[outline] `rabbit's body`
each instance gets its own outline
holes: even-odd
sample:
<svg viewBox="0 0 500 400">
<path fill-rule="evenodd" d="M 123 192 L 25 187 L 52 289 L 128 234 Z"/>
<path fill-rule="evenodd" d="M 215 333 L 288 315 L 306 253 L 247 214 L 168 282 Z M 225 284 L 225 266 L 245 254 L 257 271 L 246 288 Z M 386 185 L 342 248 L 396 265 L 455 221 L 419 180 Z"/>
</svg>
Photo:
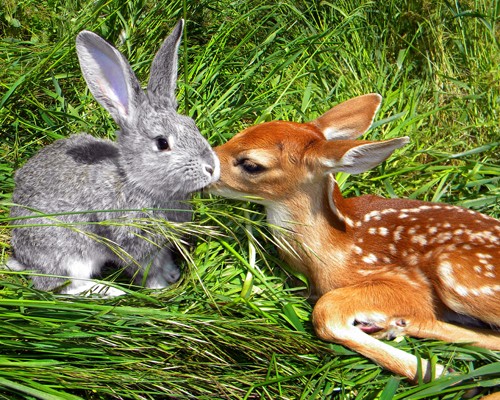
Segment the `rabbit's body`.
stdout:
<svg viewBox="0 0 500 400">
<path fill-rule="evenodd" d="M 125 223 L 141 218 L 150 217 L 179 222 L 191 220 L 191 213 L 187 204 L 181 200 L 188 200 L 188 195 L 177 199 L 168 198 L 171 193 L 165 191 L 155 198 L 127 182 L 127 176 L 121 172 L 119 147 L 111 141 L 98 139 L 85 134 L 59 140 L 43 149 L 16 173 L 16 190 L 13 197 L 13 201 L 26 207 L 12 207 L 11 216 L 15 218 L 34 215 L 30 207 L 48 214 L 59 214 L 52 218 L 33 218 L 18 220 L 17 224 L 46 224 L 50 226 L 33 228 L 14 229 L 11 243 L 16 252 L 16 260 L 29 268 L 33 268 L 49 274 L 62 275 L 89 279 L 100 271 L 105 262 L 110 261 L 120 266 L 128 258 L 147 264 L 160 248 L 147 240 L 137 240 L 139 235 L 146 235 L 138 229 Z M 166 282 L 150 283 L 150 286 L 164 286 L 177 280 L 179 276 L 177 268 L 171 263 L 162 267 Z M 42 289 L 49 289 L 56 283 L 54 279 L 34 276 L 35 285 Z M 100 236 L 111 240 L 125 252 L 117 255 L 107 244 L 95 239 Z M 146 208 L 160 209 L 167 206 L 174 211 L 154 210 L 147 212 L 118 210 L 140 210 Z M 58 226 L 54 223 L 67 224 L 83 223 L 74 226 L 75 230 Z M 87 271 L 81 266 L 82 271 L 75 270 L 80 263 L 91 264 Z M 111 225 L 95 223 L 112 219 L 119 223 Z M 38 168 L 39 164 L 46 166 L 41 172 Z M 132 274 L 137 267 L 131 266 Z M 32 260 L 37 260 L 35 265 Z"/>
<path fill-rule="evenodd" d="M 175 112 L 176 103 L 173 91 L 175 87 L 176 73 L 177 48 L 182 30 L 181 22 L 165 42 L 153 63 L 147 94 L 143 92 L 122 55 L 96 35 L 86 32 L 77 44 L 82 70 L 94 96 L 112 115 L 121 128 L 117 143 L 82 134 L 59 140 L 41 150 L 15 174 L 16 185 L 11 212 L 13 218 L 32 216 L 41 213 L 58 215 L 15 220 L 19 227 L 13 230 L 11 242 L 15 256 L 8 261 L 9 268 L 34 270 L 43 274 L 58 275 L 74 278 L 69 285 L 62 290 L 66 293 L 79 293 L 95 285 L 87 279 L 97 276 L 106 262 L 126 266 L 140 281 L 147 270 L 146 287 L 160 288 L 178 280 L 180 272 L 173 262 L 165 239 L 161 239 L 129 223 L 140 218 L 152 217 L 177 222 L 189 221 L 192 215 L 187 202 L 191 193 L 202 188 L 218 178 L 219 172 L 218 160 L 192 120 Z M 35 287 L 42 289 L 54 289 L 66 280 L 43 276 L 32 276 Z M 115 86 L 119 73 L 106 76 L 110 56 L 115 58 L 114 64 L 122 64 L 122 82 Z M 102 57 L 103 65 L 97 67 L 87 66 L 96 60 L 97 65 Z M 97 224 L 111 219 L 113 224 Z"/>
</svg>

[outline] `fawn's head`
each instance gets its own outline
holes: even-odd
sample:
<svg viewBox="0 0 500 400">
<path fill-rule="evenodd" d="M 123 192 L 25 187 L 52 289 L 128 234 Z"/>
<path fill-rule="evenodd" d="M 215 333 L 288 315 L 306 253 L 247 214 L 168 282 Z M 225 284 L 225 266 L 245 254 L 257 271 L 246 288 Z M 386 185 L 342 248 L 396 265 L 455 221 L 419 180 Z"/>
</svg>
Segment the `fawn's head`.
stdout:
<svg viewBox="0 0 500 400">
<path fill-rule="evenodd" d="M 409 142 L 407 137 L 377 142 L 354 140 L 368 130 L 379 107 L 381 98 L 378 94 L 368 94 L 347 101 L 336 106 L 318 118 L 308 123 L 299 123 L 280 121 L 268 122 L 250 127 L 239 133 L 226 143 L 214 149 L 220 160 L 221 170 L 220 180 L 209 188 L 213 193 L 233 198 L 250 200 L 266 205 L 288 198 L 296 192 L 306 192 L 309 185 L 315 185 L 329 174 L 342 171 L 353 174 L 360 173 L 370 169 L 382 162 L 396 149 Z"/>
</svg>

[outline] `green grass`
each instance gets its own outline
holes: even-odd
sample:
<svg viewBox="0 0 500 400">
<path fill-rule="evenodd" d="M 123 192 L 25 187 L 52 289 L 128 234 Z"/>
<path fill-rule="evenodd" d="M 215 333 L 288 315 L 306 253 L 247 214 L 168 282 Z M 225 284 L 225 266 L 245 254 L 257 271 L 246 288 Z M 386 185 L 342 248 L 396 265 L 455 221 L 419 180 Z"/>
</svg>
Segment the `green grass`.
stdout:
<svg viewBox="0 0 500 400">
<path fill-rule="evenodd" d="M 452 1 L 263 1 L 199 0 L 195 2 L 135 0 L 22 2 L 3 0 L 0 6 L 0 196 L 0 258 L 10 253 L 8 208 L 15 169 L 44 146 L 73 132 L 87 131 L 96 136 L 114 137 L 115 125 L 85 88 L 74 50 L 74 38 L 80 30 L 89 28 L 116 44 L 131 61 L 142 82 L 146 81 L 152 56 L 177 19 L 185 15 L 187 21 L 186 40 L 180 49 L 179 110 L 194 117 L 204 136 L 214 145 L 223 143 L 241 129 L 254 123 L 275 119 L 305 121 L 313 119 L 337 103 L 360 94 L 378 92 L 385 97 L 373 129 L 365 137 L 377 139 L 410 135 L 411 143 L 378 168 L 360 176 L 338 176 L 345 196 L 373 193 L 389 197 L 408 197 L 463 205 L 500 218 L 500 133 L 498 119 L 500 108 L 500 60 L 498 22 L 500 7 L 498 0 Z M 473 347 L 407 338 L 391 345 L 450 366 L 458 373 L 416 387 L 341 346 L 320 342 L 314 335 L 310 321 L 311 307 L 299 293 L 304 284 L 287 272 L 287 267 L 279 260 L 258 206 L 199 196 L 193 201 L 196 209 L 195 224 L 186 228 L 197 233 L 181 282 L 167 291 L 135 291 L 114 300 L 66 297 L 34 290 L 23 276 L 13 273 L 0 275 L 0 399 L 163 399 L 167 398 L 296 399 L 461 399 L 470 387 L 480 387 L 479 393 L 491 393 L 500 382 L 500 353 Z"/>
</svg>

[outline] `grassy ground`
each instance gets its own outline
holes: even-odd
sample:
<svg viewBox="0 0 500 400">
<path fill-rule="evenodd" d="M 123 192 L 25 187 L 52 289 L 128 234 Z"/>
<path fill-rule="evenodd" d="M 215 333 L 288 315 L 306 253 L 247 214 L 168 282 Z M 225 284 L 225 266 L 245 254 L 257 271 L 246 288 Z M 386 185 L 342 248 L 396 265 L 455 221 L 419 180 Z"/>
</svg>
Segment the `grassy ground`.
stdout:
<svg viewBox="0 0 500 400">
<path fill-rule="evenodd" d="M 72 132 L 87 131 L 97 136 L 113 137 L 115 126 L 86 90 L 74 51 L 74 37 L 81 29 L 91 29 L 119 46 L 145 83 L 153 54 L 180 16 L 187 17 L 186 40 L 181 48 L 179 92 L 180 111 L 194 117 L 204 136 L 216 146 L 247 125 L 271 119 L 311 120 L 342 100 L 373 91 L 383 95 L 384 102 L 368 138 L 390 138 L 407 134 L 413 141 L 376 170 L 357 177 L 338 176 L 346 196 L 369 193 L 447 202 L 472 208 L 500 217 L 499 164 L 500 57 L 498 27 L 499 0 L 443 1 L 262 1 L 200 0 L 196 1 L 102 0 L 95 1 L 55 0 L 45 2 L 2 0 L 0 7 L 0 201 L 0 257 L 9 254 L 8 205 L 13 188 L 13 171 L 43 146 Z M 309 319 L 311 307 L 301 296 L 276 254 L 258 206 L 199 196 L 194 200 L 196 237 L 190 260 L 184 262 L 184 279 L 172 289 L 157 292 L 135 291 L 124 297 L 107 300 L 59 296 L 34 290 L 22 276 L 11 274 L 0 275 L 0 399 L 162 399 L 166 398 L 363 399 L 461 399 L 470 387 L 480 387 L 478 398 L 500 384 L 500 354 L 470 346 L 406 339 L 391 345 L 450 366 L 458 373 L 417 387 L 379 368 L 368 360 L 340 346 L 320 342 L 314 336 Z"/>
</svg>

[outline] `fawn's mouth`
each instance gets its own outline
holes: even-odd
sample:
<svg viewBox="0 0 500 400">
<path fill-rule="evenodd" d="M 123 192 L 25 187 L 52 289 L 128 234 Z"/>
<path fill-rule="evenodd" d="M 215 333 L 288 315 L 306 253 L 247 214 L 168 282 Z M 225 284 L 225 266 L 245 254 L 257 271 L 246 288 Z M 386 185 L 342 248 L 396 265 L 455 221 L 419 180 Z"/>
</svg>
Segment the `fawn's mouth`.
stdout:
<svg viewBox="0 0 500 400">
<path fill-rule="evenodd" d="M 227 198 L 238 200 L 247 201 L 254 201 L 259 200 L 262 198 L 253 196 L 249 194 L 232 189 L 227 186 L 221 181 L 219 180 L 205 187 L 205 191 L 208 193 L 221 196 Z"/>
<path fill-rule="evenodd" d="M 233 191 L 225 186 L 223 182 L 219 179 L 211 183 L 204 188 L 205 191 L 211 194 L 219 195 L 225 197 L 234 197 L 230 194 L 232 193 L 238 193 L 234 191 Z"/>
</svg>

